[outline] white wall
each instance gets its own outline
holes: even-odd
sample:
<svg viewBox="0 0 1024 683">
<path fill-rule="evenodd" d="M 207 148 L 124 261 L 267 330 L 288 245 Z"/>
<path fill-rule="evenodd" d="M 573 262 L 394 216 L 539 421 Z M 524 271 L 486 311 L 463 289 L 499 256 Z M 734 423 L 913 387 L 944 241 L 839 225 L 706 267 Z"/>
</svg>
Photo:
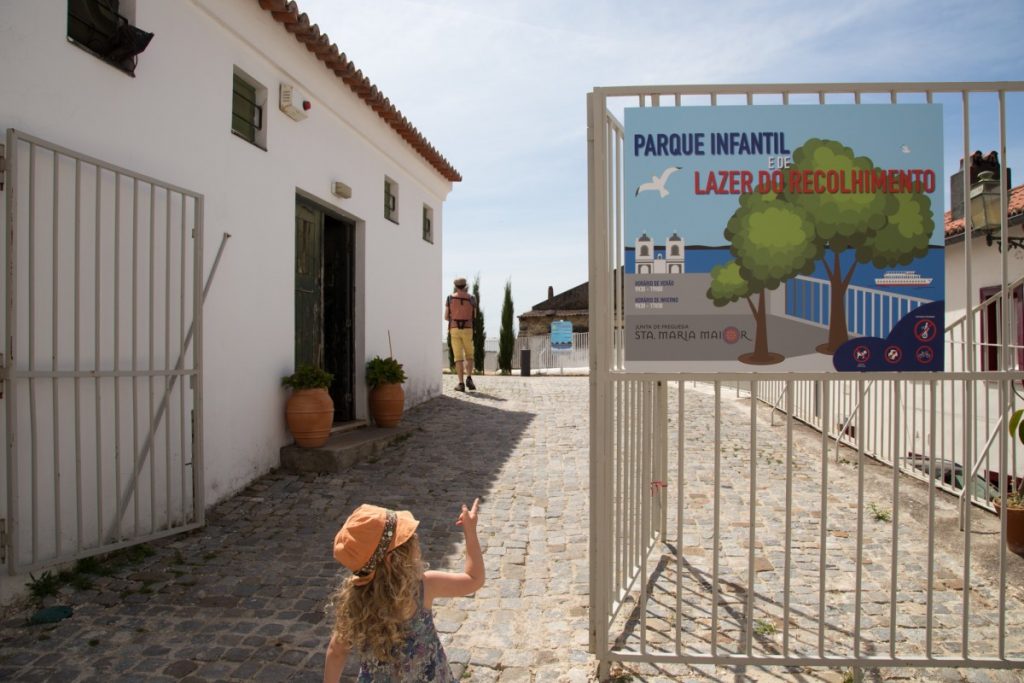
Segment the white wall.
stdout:
<svg viewBox="0 0 1024 683">
<path fill-rule="evenodd" d="M 965 301 L 968 295 L 966 288 L 965 243 L 962 239 L 945 245 L 946 315 L 947 324 L 962 318 L 967 308 Z M 979 295 L 981 288 L 1002 285 L 1002 255 L 995 245 L 987 246 L 983 236 L 975 236 L 971 244 L 971 290 L 969 294 L 969 302 L 972 307 L 980 303 Z M 1007 283 L 1011 283 L 1024 275 L 1024 250 L 1014 249 L 1007 252 Z M 1010 236 L 1019 236 L 1023 233 L 1019 227 L 1011 227 Z"/>
<path fill-rule="evenodd" d="M 367 415 L 362 361 L 376 354 L 388 355 L 388 331 L 395 354 L 408 371 L 407 406 L 440 393 L 440 364 L 433 342 L 438 324 L 444 201 L 452 186 L 263 9 L 250 0 L 137 1 L 134 24 L 156 34 L 131 78 L 66 40 L 66 3 L 16 0 L 0 3 L 0 129 L 16 128 L 76 151 L 205 195 L 205 279 L 224 233 L 231 235 L 211 288 L 204 315 L 205 484 L 206 504 L 213 504 L 279 463 L 279 448 L 290 441 L 283 422 L 284 393 L 279 377 L 292 371 L 294 347 L 294 283 L 295 197 L 298 192 L 357 222 L 357 415 Z M 232 72 L 236 65 L 268 89 L 266 152 L 230 133 Z M 276 107 L 279 83 L 295 83 L 314 103 L 306 121 L 294 122 Z M 383 218 L 384 174 L 400 183 L 400 225 Z M 421 240 L 422 205 L 433 208 L 434 244 Z M 329 192 L 335 179 L 352 187 L 351 199 L 338 199 Z"/>
</svg>

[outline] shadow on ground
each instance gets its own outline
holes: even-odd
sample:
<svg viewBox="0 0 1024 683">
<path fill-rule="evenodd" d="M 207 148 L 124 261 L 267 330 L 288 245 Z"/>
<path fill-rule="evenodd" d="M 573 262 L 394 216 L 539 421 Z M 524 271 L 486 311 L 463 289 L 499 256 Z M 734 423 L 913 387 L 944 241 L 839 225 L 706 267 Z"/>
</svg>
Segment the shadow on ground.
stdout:
<svg viewBox="0 0 1024 683">
<path fill-rule="evenodd" d="M 204 529 L 149 544 L 150 552 L 133 563 L 90 577 L 77 588 L 65 584 L 46 604 L 71 605 L 74 615 L 55 624 L 30 625 L 26 621 L 36 608 L 27 604 L 0 624 L 0 679 L 81 681 L 92 680 L 320 680 L 323 652 L 331 628 L 323 607 L 343 574 L 330 553 L 335 532 L 353 508 L 364 502 L 412 511 L 420 521 L 419 533 L 426 560 L 437 568 L 462 544 L 462 532 L 454 524 L 462 504 L 478 496 L 486 500 L 490 487 L 534 417 L 533 413 L 502 410 L 485 404 L 441 396 L 408 410 L 402 422 L 413 429 L 410 437 L 340 475 L 294 475 L 275 470 L 209 510 Z"/>
</svg>

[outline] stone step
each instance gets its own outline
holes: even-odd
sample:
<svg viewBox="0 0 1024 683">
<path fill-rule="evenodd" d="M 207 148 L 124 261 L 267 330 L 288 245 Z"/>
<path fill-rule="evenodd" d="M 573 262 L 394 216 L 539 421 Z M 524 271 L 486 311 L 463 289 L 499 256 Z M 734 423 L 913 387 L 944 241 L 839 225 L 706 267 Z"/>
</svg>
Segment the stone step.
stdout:
<svg viewBox="0 0 1024 683">
<path fill-rule="evenodd" d="M 405 439 L 412 433 L 414 428 L 400 425 L 392 428 L 369 427 L 364 424 L 332 430 L 332 434 L 324 445 L 318 448 L 303 448 L 293 443 L 281 448 L 280 453 L 281 467 L 286 471 L 298 473 L 340 473 L 358 463 L 372 458 L 389 445 Z"/>
</svg>

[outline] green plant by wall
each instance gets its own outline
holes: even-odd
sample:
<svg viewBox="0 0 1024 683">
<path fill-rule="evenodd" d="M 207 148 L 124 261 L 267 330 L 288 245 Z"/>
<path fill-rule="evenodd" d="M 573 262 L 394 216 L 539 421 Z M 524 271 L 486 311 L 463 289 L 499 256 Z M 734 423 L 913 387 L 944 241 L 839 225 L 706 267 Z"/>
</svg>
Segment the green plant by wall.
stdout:
<svg viewBox="0 0 1024 683">
<path fill-rule="evenodd" d="M 1007 506 L 1010 508 L 1024 508 L 1024 487 L 1019 486 L 1017 477 L 1011 475 L 1009 478 L 1010 485 L 1007 494 Z M 1012 413 L 1009 420 L 1008 429 L 1011 439 L 1015 438 L 1024 445 L 1024 409 L 1018 409 Z"/>
<path fill-rule="evenodd" d="M 282 378 L 282 385 L 296 390 L 320 388 L 328 388 L 333 380 L 333 375 L 320 368 L 311 365 L 305 364 L 299 366 L 293 374 L 286 376 Z"/>
<path fill-rule="evenodd" d="M 506 375 L 511 373 L 515 341 L 513 326 L 513 304 L 510 279 L 505 284 L 503 307 L 502 307 L 498 357 L 498 365 L 500 373 Z"/>
<path fill-rule="evenodd" d="M 880 506 L 873 502 L 869 503 L 869 509 L 876 521 L 891 522 L 892 520 L 892 512 L 888 509 Z"/>
<path fill-rule="evenodd" d="M 367 383 L 371 388 L 381 384 L 399 384 L 404 383 L 407 377 L 403 367 L 395 358 L 383 358 L 376 356 L 366 363 L 366 379 Z"/>
<path fill-rule="evenodd" d="M 473 371 L 478 374 L 483 374 L 485 366 L 485 341 L 484 316 L 480 301 L 480 278 L 479 273 L 474 279 L 472 290 L 472 295 L 476 303 L 474 315 L 473 332 L 474 365 Z"/>
</svg>

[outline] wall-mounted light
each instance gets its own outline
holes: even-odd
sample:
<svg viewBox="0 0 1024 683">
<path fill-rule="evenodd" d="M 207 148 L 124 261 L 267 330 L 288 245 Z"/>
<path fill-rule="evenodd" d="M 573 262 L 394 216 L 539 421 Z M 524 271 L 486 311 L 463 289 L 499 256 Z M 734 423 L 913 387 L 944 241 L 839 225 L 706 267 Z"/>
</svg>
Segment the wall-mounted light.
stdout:
<svg viewBox="0 0 1024 683">
<path fill-rule="evenodd" d="M 340 198 L 347 199 L 352 197 L 352 189 L 344 183 L 336 180 L 332 185 L 332 194 Z"/>
<path fill-rule="evenodd" d="M 970 191 L 970 212 L 973 229 L 984 231 L 987 246 L 995 244 L 999 251 L 1003 248 L 1001 237 L 996 234 L 1001 230 L 1001 224 L 1003 216 L 1000 187 L 1001 182 L 992 171 L 982 171 Z M 1024 248 L 1024 237 L 1007 237 L 1008 249 Z"/>
</svg>

